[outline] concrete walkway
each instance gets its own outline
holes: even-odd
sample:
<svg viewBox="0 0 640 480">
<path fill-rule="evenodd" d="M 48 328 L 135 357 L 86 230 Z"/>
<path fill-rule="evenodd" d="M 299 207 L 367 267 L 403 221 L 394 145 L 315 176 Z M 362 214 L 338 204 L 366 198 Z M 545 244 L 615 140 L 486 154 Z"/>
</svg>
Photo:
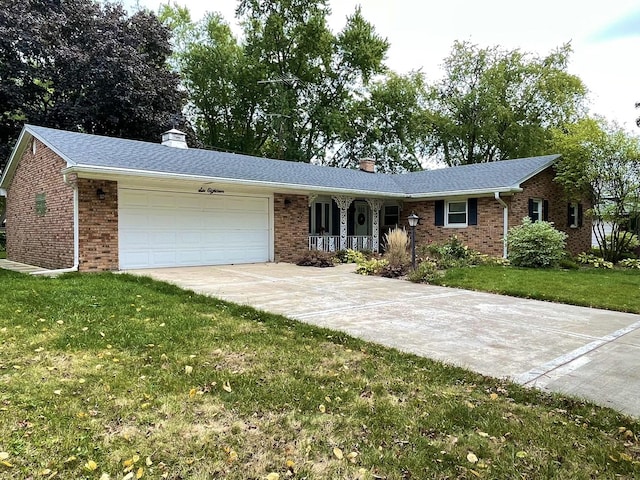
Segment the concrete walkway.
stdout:
<svg viewBox="0 0 640 480">
<path fill-rule="evenodd" d="M 0 268 L 4 269 L 18 272 L 31 274 L 32 273 L 41 273 L 49 271 L 42 267 L 34 266 L 26 264 L 15 262 L 8 260 L 4 259 L 0 259 Z"/>
<path fill-rule="evenodd" d="M 415 284 L 398 280 L 355 275 L 353 266 L 345 265 L 325 269 L 273 263 L 267 264 L 138 270 L 129 272 L 173 283 L 187 289 L 280 314 L 308 323 L 348 333 L 354 336 L 416 354 L 465 367 L 490 376 L 509 378 L 521 384 L 574 395 L 640 418 L 640 316 L 448 288 Z"/>
</svg>

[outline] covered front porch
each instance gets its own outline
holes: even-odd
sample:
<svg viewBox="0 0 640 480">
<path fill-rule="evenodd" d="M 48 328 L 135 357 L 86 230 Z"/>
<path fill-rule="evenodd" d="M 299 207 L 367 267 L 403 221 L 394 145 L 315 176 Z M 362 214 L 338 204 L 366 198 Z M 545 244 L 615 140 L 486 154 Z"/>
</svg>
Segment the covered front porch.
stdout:
<svg viewBox="0 0 640 480">
<path fill-rule="evenodd" d="M 360 198 L 341 196 L 320 196 L 314 195 L 309 197 L 309 226 L 308 249 L 329 252 L 348 249 L 359 251 L 381 252 L 381 238 L 389 229 L 394 228 L 399 224 L 401 208 L 401 203 L 374 198 Z"/>
</svg>

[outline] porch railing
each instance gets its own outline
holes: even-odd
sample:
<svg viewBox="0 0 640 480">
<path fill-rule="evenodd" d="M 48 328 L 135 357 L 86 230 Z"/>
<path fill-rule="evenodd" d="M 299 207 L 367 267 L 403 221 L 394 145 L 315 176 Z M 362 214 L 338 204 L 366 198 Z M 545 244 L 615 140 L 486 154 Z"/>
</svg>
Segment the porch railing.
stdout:
<svg viewBox="0 0 640 480">
<path fill-rule="evenodd" d="M 340 236 L 318 235 L 309 235 L 309 250 L 317 250 L 329 252 L 334 252 L 340 250 Z M 363 236 L 348 236 L 347 241 L 346 248 L 358 251 L 373 249 L 373 237 L 369 235 Z"/>
</svg>

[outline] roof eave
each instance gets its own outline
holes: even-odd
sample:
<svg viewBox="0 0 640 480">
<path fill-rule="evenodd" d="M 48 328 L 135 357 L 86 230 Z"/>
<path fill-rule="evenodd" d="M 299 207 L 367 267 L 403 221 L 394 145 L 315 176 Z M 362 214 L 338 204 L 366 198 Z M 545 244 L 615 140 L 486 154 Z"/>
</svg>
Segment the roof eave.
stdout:
<svg viewBox="0 0 640 480">
<path fill-rule="evenodd" d="M 110 167 L 100 167 L 81 165 L 72 165 L 62 171 L 65 176 L 72 173 L 103 178 L 107 176 L 117 177 L 118 176 L 135 177 L 162 180 L 181 180 L 197 182 L 217 182 L 229 185 L 250 186 L 274 189 L 330 193 L 375 197 L 406 198 L 406 194 L 399 192 L 386 192 L 352 189 L 337 187 L 327 187 L 314 185 L 239 179 L 233 178 L 218 177 L 171 173 Z"/>
<path fill-rule="evenodd" d="M 518 186 L 537 175 L 548 168 L 556 163 L 560 159 L 561 155 L 560 154 L 550 155 L 551 158 L 537 169 L 533 171 L 524 177 L 518 180 L 517 184 Z"/>
<path fill-rule="evenodd" d="M 497 187 L 478 189 L 444 191 L 417 193 L 407 194 L 407 198 L 416 200 L 423 199 L 428 199 L 448 197 L 459 196 L 477 196 L 492 195 L 496 192 L 501 193 L 517 193 L 522 192 L 523 189 L 519 185 Z"/>
</svg>

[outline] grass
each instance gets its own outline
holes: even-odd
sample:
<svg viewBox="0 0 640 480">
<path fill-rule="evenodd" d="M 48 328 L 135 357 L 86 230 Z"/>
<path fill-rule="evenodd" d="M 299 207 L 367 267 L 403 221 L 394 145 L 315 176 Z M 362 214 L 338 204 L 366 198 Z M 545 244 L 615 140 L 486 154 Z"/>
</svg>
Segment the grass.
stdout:
<svg viewBox="0 0 640 480">
<path fill-rule="evenodd" d="M 0 249 L 0 259 L 6 259 L 6 251 L 1 251 Z"/>
<path fill-rule="evenodd" d="M 454 268 L 447 270 L 443 277 L 436 280 L 438 284 L 448 286 L 562 303 L 636 313 L 640 313 L 640 270 L 625 270 L 582 269 L 576 270 L 544 269 L 532 269 L 496 266 L 479 266 L 470 268 Z"/>
<path fill-rule="evenodd" d="M 67 275 L 53 279 L 0 271 L 0 479 L 110 479 L 153 478 L 184 479 L 316 479 L 497 478 L 544 479 L 637 478 L 640 474 L 639 422 L 613 411 L 577 400 L 535 391 L 277 316 L 193 294 L 163 283 L 126 275 Z"/>
</svg>

